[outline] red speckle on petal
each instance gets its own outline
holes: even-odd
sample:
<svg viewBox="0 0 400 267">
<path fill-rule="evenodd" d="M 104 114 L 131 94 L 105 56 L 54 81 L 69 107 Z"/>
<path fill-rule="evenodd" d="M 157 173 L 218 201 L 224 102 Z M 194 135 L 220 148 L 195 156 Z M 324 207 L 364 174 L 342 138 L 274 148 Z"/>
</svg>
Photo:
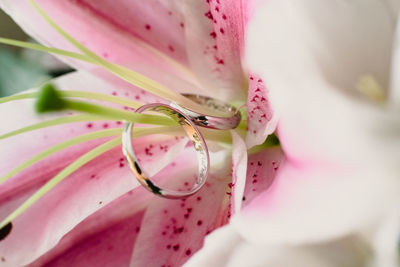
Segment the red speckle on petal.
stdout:
<svg viewBox="0 0 400 267">
<path fill-rule="evenodd" d="M 191 255 L 191 250 L 189 249 L 187 249 L 185 253 L 188 257 L 189 256 Z"/>
<path fill-rule="evenodd" d="M 179 250 L 180 246 L 181 245 L 177 244 L 173 246 L 174 251 L 175 251 Z"/>
<path fill-rule="evenodd" d="M 184 23 L 182 21 L 180 24 L 180 27 L 184 28 Z"/>
<path fill-rule="evenodd" d="M 118 95 L 117 94 L 117 92 L 113 91 L 112 94 L 114 96 Z"/>
<path fill-rule="evenodd" d="M 220 7 L 215 7 L 215 9 L 218 13 L 220 11 L 219 8 Z"/>
<path fill-rule="evenodd" d="M 169 45 L 168 48 L 171 52 L 174 52 L 175 50 L 173 46 Z"/>
<path fill-rule="evenodd" d="M 152 156 L 154 154 L 150 152 L 150 149 L 152 148 L 145 148 L 145 154 L 149 156 Z"/>
<path fill-rule="evenodd" d="M 89 123 L 85 126 L 88 128 L 92 128 L 93 126 L 93 124 L 91 123 Z"/>
<path fill-rule="evenodd" d="M 201 226 L 203 222 L 201 221 L 203 220 L 198 220 L 197 223 L 198 226 Z"/>
<path fill-rule="evenodd" d="M 225 21 L 227 18 L 228 17 L 224 14 L 222 14 L 222 17 Z"/>
<path fill-rule="evenodd" d="M 106 122 L 104 125 L 103 123 L 103 128 L 108 128 L 109 126 Z"/>
<path fill-rule="evenodd" d="M 145 25 L 146 30 L 150 30 L 151 28 L 152 27 L 148 24 Z"/>
<path fill-rule="evenodd" d="M 217 36 L 215 32 L 211 32 L 210 35 L 211 37 L 215 39 Z"/>
<path fill-rule="evenodd" d="M 224 29 L 222 28 L 220 28 L 220 31 L 223 35 L 224 33 Z"/>
<path fill-rule="evenodd" d="M 208 18 L 212 20 L 213 20 L 213 16 L 211 12 L 212 11 L 209 11 L 204 14 L 207 18 Z"/>
</svg>

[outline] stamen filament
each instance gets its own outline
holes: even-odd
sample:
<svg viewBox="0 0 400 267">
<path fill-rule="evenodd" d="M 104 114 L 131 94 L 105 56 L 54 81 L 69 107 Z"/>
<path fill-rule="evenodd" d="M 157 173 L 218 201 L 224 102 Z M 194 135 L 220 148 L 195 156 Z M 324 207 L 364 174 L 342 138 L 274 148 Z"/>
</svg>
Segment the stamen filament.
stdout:
<svg viewBox="0 0 400 267">
<path fill-rule="evenodd" d="M 142 88 L 147 91 L 164 98 L 172 102 L 175 102 L 183 106 L 202 113 L 218 113 L 221 117 L 227 114 L 215 111 L 211 111 L 206 107 L 196 103 L 181 95 L 169 90 L 169 89 L 157 82 L 152 80 L 147 77 L 122 66 L 111 63 L 94 53 L 79 42 L 67 33 L 52 20 L 37 4 L 34 0 L 28 0 L 29 2 L 35 9 L 47 22 L 53 28 L 69 42 L 87 56 L 87 57 L 117 76 L 136 86 Z"/>
<path fill-rule="evenodd" d="M 34 43 L 27 42 L 6 38 L 0 38 L 0 43 L 13 46 L 49 53 L 68 57 L 94 64 L 99 65 L 98 63 L 94 61 L 90 58 L 83 54 L 78 53 L 57 48 L 49 47 L 42 45 Z M 138 39 L 136 41 L 141 43 L 141 45 L 146 47 L 146 49 L 150 50 L 152 54 L 155 54 L 161 58 L 159 59 L 169 63 L 170 65 L 179 69 L 183 72 L 186 77 L 190 77 L 192 82 L 197 85 L 197 81 L 192 71 L 185 66 L 170 57 L 150 46 Z"/>
<path fill-rule="evenodd" d="M 0 140 L 3 139 L 27 132 L 32 131 L 39 129 L 58 125 L 63 124 L 76 122 L 89 121 L 100 120 L 104 120 L 104 118 L 103 117 L 85 114 L 82 114 L 78 115 L 70 116 L 58 118 L 51 120 L 45 121 L 22 128 L 16 130 L 2 135 L 0 135 Z"/>
<path fill-rule="evenodd" d="M 99 64 L 85 55 L 69 51 L 56 48 L 49 47 L 38 44 L 27 42 L 12 39 L 4 38 L 0 38 L 0 43 L 18 47 L 44 52 L 68 57 L 73 58 L 90 63 L 95 64 Z"/>
<path fill-rule="evenodd" d="M 72 173 L 87 163 L 95 158 L 121 144 L 121 137 L 118 137 L 107 142 L 99 146 L 83 155 L 71 164 L 65 168 L 59 173 L 38 190 L 29 198 L 21 205 L 2 221 L 0 225 L 0 229 L 12 221 L 27 209 L 33 205 L 37 201 L 45 194 L 55 187 L 59 183 Z"/>
<path fill-rule="evenodd" d="M 82 135 L 68 140 L 64 142 L 58 144 L 36 155 L 18 166 L 0 178 L 0 183 L 2 183 L 23 170 L 31 166 L 37 162 L 59 151 L 67 148 L 74 145 L 88 141 L 101 138 L 118 135 L 123 131 L 119 128 L 117 129 L 110 129 L 93 132 Z"/>
<path fill-rule="evenodd" d="M 142 105 L 142 102 L 133 101 L 128 99 L 106 94 L 90 92 L 81 91 L 67 90 L 59 90 L 58 93 L 63 97 L 73 97 L 89 99 L 99 100 L 108 102 L 118 104 L 136 109 Z M 12 101 L 26 99 L 35 98 L 38 96 L 38 92 L 34 92 L 30 93 L 26 93 L 9 96 L 0 98 L 0 104 Z"/>
<path fill-rule="evenodd" d="M 72 146 L 85 142 L 96 139 L 118 135 L 120 135 L 122 130 L 121 128 L 112 129 L 102 130 L 81 135 L 58 144 L 34 156 L 18 166 L 0 178 L 0 183 L 2 183 L 23 170 L 31 166 L 37 162 L 57 152 Z M 133 133 L 134 131 L 135 136 L 143 136 L 153 134 L 161 133 L 165 133 L 173 135 L 180 129 L 176 126 L 172 126 L 170 127 L 165 127 L 147 128 L 143 129 L 139 128 L 134 128 Z M 178 131 L 178 135 L 180 135 Z"/>
<path fill-rule="evenodd" d="M 138 123 L 149 124 L 161 125 L 168 126 L 172 126 L 177 124 L 175 121 L 168 117 L 163 116 L 146 114 L 142 114 L 134 112 L 130 112 L 113 108 L 101 106 L 99 105 L 85 102 L 75 101 L 64 99 L 64 105 L 63 109 L 74 110 L 87 113 L 101 116 L 105 118 L 116 120 L 124 120 Z"/>
</svg>

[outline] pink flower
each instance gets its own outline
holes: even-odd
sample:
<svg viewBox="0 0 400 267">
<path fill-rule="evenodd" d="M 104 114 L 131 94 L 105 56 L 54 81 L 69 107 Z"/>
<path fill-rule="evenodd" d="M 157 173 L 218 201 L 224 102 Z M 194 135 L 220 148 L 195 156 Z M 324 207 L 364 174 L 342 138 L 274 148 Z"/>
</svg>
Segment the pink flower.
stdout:
<svg viewBox="0 0 400 267">
<path fill-rule="evenodd" d="M 0 171 L 4 176 L 12 169 L 38 153 L 52 147 L 61 142 L 76 143 L 20 172 L 0 186 L 1 217 L 5 218 L 54 175 L 61 182 L 12 221 L 12 229 L 6 227 L 1 229 L 0 256 L 2 266 L 19 266 L 29 264 L 33 266 L 128 266 L 177 266 L 183 264 L 201 247 L 205 235 L 228 222 L 231 214 L 239 210 L 242 204 L 248 203 L 270 185 L 282 159 L 280 148 L 267 149 L 262 145 L 247 157 L 245 143 L 240 136 L 246 136 L 247 148 L 264 143 L 267 136 L 274 131 L 276 120 L 269 106 L 267 89 L 256 74 L 245 74 L 243 60 L 244 32 L 251 7 L 247 1 L 101 1 L 61 1 L 39 0 L 38 4 L 60 27 L 92 51 L 107 61 L 129 68 L 173 90 L 154 95 L 130 84 L 130 74 L 123 73 L 124 81 L 97 65 L 67 57 L 61 58 L 79 71 L 56 80 L 55 84 L 67 94 L 75 94 L 71 90 L 80 90 L 75 96 L 84 95 L 124 105 L 160 101 L 165 97 L 184 101 L 175 93 L 194 92 L 229 101 L 235 101 L 239 106 L 247 102 L 247 130 L 232 131 L 232 140 L 222 148 L 215 142 L 219 151 L 212 155 L 214 164 L 206 186 L 195 196 L 181 200 L 166 200 L 155 197 L 139 186 L 123 160 L 119 140 L 121 123 L 73 113 L 40 116 L 34 115 L 30 99 L 0 104 L 1 115 L 1 135 L 16 129 L 54 119 L 60 125 L 63 116 L 74 123 L 38 129 L 9 137 L 2 136 Z M 25 1 L 1 0 L 1 7 L 38 41 L 49 46 L 81 53 L 57 32 Z M 157 171 L 173 159 L 185 144 L 174 138 L 166 140 L 147 138 L 136 147 Z M 183 186 L 192 173 L 185 168 L 192 160 L 184 155 L 156 175 L 162 179 L 175 181 Z M 90 161 L 82 166 L 66 167 L 75 161 L 72 166 Z"/>
</svg>

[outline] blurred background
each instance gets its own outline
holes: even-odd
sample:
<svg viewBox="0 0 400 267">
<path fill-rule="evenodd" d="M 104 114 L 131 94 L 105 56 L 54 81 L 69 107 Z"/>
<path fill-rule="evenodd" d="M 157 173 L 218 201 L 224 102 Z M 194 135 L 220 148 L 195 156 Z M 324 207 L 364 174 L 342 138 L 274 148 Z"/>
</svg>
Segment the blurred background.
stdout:
<svg viewBox="0 0 400 267">
<path fill-rule="evenodd" d="M 49 54 L 26 49 L 22 49 L 10 46 L 0 44 L 0 97 L 14 94 L 39 85 L 45 81 L 58 76 L 69 72 L 73 70 Z M 0 11 L 0 37 L 20 40 L 23 41 L 33 42 L 13 21 L 10 17 L 1 10 Z"/>
</svg>

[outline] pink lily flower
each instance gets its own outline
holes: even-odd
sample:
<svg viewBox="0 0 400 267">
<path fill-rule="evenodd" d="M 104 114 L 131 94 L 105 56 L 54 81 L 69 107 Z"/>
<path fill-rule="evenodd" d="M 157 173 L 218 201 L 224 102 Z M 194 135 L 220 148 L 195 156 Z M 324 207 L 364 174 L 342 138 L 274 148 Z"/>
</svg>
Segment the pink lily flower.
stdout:
<svg viewBox="0 0 400 267">
<path fill-rule="evenodd" d="M 0 186 L 0 218 L 4 219 L 54 176 L 61 182 L 12 220 L 12 229 L 9 224 L 1 229 L 0 262 L 1 266 L 146 266 L 180 266 L 202 247 L 204 237 L 215 229 L 229 222 L 230 216 L 248 203 L 271 184 L 283 157 L 280 148 L 267 149 L 261 146 L 247 156 L 246 149 L 263 143 L 268 135 L 275 130 L 276 120 L 268 102 L 268 92 L 261 79 L 255 74 L 246 74 L 243 56 L 245 28 L 252 9 L 248 1 L 101 1 L 60 1 L 38 0 L 37 4 L 62 29 L 89 49 L 107 61 L 130 69 L 171 89 L 173 93 L 151 94 L 129 83 L 130 76 L 123 81 L 98 65 L 68 57 L 61 58 L 79 71 L 54 81 L 58 88 L 67 93 L 71 90 L 79 90 L 94 98 L 100 94 L 110 96 L 101 100 L 112 100 L 124 105 L 137 101 L 144 103 L 162 101 L 165 96 L 176 97 L 176 93 L 193 92 L 247 105 L 247 129 L 234 131 L 228 146 L 212 155 L 215 164 L 205 187 L 195 196 L 181 200 L 166 200 L 155 197 L 139 186 L 123 159 L 118 140 L 109 137 L 120 135 L 121 122 L 89 119 L 26 132 L 6 138 L 4 134 L 26 126 L 76 115 L 68 113 L 40 116 L 34 114 L 31 100 L 12 101 L 0 105 L 1 123 L 1 148 L 0 175 L 4 177 L 14 168 L 42 151 L 52 149 L 61 142 L 71 142 L 83 135 L 95 134 L 85 142 L 77 143 L 19 172 Z M 0 0 L 0 5 L 21 27 L 38 41 L 48 46 L 81 53 L 44 20 L 27 1 Z M 181 141 L 173 139 L 165 141 L 145 137 L 145 141 L 138 144 L 139 153 L 158 171 L 175 158 L 184 147 Z M 182 185 L 195 174 L 185 168 L 192 161 L 185 154 L 155 175 L 164 180 L 173 180 Z M 76 162 L 85 163 L 67 173 Z"/>
<path fill-rule="evenodd" d="M 186 266 L 207 266 L 212 263 L 218 266 L 330 266 L 399 266 L 400 209 L 399 148 L 399 29 L 398 18 L 400 5 L 399 1 L 362 0 L 358 1 L 321 1 L 317 0 L 291 1 L 270 0 L 253 16 L 246 45 L 248 64 L 266 80 L 273 108 L 279 118 L 277 130 L 286 159 L 272 185 L 248 206 L 225 227 L 210 235 L 203 248 Z"/>
</svg>

